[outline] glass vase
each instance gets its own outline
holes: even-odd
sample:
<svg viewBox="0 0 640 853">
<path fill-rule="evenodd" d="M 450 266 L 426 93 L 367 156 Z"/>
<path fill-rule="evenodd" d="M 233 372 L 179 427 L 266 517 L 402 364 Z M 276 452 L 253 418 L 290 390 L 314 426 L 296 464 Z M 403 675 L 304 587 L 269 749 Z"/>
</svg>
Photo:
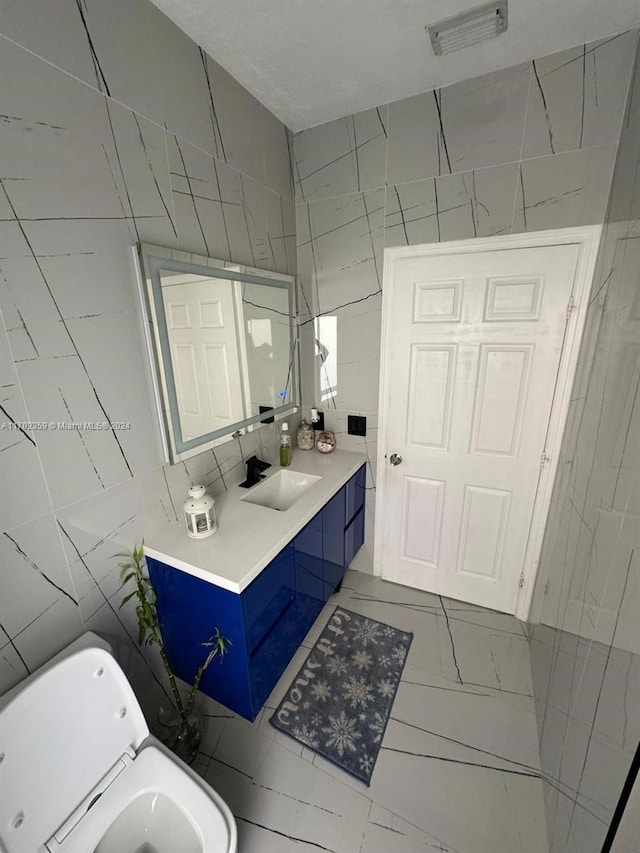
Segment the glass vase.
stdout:
<svg viewBox="0 0 640 853">
<path fill-rule="evenodd" d="M 202 734 L 202 727 L 200 714 L 194 706 L 187 716 L 182 716 L 172 704 L 171 706 L 161 706 L 158 710 L 158 721 L 161 727 L 160 740 L 180 758 L 188 764 L 193 763 L 198 751 Z M 183 699 L 183 706 L 186 706 L 186 699 Z"/>
</svg>

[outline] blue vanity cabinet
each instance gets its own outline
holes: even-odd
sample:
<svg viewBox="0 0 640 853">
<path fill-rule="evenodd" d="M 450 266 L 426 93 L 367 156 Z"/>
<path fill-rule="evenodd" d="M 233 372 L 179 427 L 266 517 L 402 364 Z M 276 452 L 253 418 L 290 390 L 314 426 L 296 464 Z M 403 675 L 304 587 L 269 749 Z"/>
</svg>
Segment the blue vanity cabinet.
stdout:
<svg viewBox="0 0 640 853">
<path fill-rule="evenodd" d="M 221 661 L 214 660 L 203 675 L 200 687 L 204 693 L 250 720 L 254 719 L 326 602 L 342 580 L 345 571 L 362 542 L 364 535 L 364 496 L 365 470 L 364 465 L 241 593 L 235 593 L 148 556 L 147 562 L 150 578 L 157 595 L 157 606 L 164 644 L 173 670 L 185 682 L 192 683 L 198 668 L 207 656 L 206 643 L 217 629 L 232 642 L 229 651 Z"/>
<path fill-rule="evenodd" d="M 366 486 L 366 468 L 364 464 L 347 483 L 345 487 L 345 528 L 349 526 L 359 512 L 364 510 Z"/>
<path fill-rule="evenodd" d="M 336 590 L 343 578 L 347 567 L 364 541 L 364 503 L 366 470 L 363 465 L 350 480 L 334 496 L 294 540 L 299 637 L 302 641 L 325 603 Z"/>
<path fill-rule="evenodd" d="M 301 642 L 319 614 L 326 600 L 323 576 L 323 509 L 296 536 L 293 541 L 296 592 L 298 640 Z"/>
<path fill-rule="evenodd" d="M 347 568 L 364 541 L 364 513 L 366 469 L 363 465 L 357 472 L 323 509 L 324 551 L 324 570 L 325 598 L 329 597 L 341 582 Z"/>
<path fill-rule="evenodd" d="M 253 720 L 298 647 L 293 548 L 289 544 L 241 594 L 234 593 L 148 557 L 147 562 L 150 578 L 157 595 L 157 605 L 164 643 L 174 672 L 187 683 L 193 683 L 197 669 L 209 651 L 204 645 L 217 627 L 231 642 L 229 653 L 219 662 L 215 659 L 202 676 L 201 691 L 248 719 Z"/>
<path fill-rule="evenodd" d="M 252 711 L 250 720 L 256 716 L 298 647 L 297 624 L 296 590 L 293 547 L 290 543 L 278 555 L 240 595 L 242 601 L 247 659 L 247 669 Z"/>
<path fill-rule="evenodd" d="M 174 673 L 188 684 L 193 683 L 198 668 L 206 656 L 208 650 L 203 645 L 212 635 L 216 626 L 232 645 L 220 664 L 215 659 L 205 672 L 201 682 L 202 691 L 248 719 L 253 719 L 253 708 L 247 662 L 248 650 L 245 636 L 242 600 L 241 596 L 167 565 L 155 559 L 146 557 L 149 575 L 157 596 L 157 608 L 165 648 Z"/>
<path fill-rule="evenodd" d="M 348 564 L 345 559 L 345 521 L 347 484 L 326 504 L 322 512 L 323 518 L 323 571 L 324 601 L 328 599 L 342 580 Z"/>
</svg>

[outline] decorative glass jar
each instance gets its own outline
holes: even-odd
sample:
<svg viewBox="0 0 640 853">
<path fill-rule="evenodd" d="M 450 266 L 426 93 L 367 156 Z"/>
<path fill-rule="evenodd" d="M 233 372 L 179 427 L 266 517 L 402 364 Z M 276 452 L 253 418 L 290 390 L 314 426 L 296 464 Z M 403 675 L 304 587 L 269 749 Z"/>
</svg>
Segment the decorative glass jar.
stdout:
<svg viewBox="0 0 640 853">
<path fill-rule="evenodd" d="M 318 451 L 322 453 L 330 453 L 336 448 L 336 440 L 333 432 L 328 430 L 319 433 L 316 445 Z"/>
<path fill-rule="evenodd" d="M 188 492 L 189 498 L 183 505 L 188 536 L 192 538 L 204 538 L 211 535 L 217 531 L 218 527 L 214 509 L 215 500 L 206 494 L 206 486 L 197 485 L 190 488 Z"/>
<path fill-rule="evenodd" d="M 313 450 L 315 443 L 315 434 L 312 426 L 303 419 L 296 433 L 296 439 L 297 447 L 302 450 Z"/>
</svg>

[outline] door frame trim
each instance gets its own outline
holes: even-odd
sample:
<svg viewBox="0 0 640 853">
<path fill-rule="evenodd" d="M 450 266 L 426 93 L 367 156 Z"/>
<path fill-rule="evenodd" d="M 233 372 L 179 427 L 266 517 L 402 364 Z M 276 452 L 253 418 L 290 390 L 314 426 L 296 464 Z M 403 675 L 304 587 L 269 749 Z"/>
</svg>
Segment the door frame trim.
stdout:
<svg viewBox="0 0 640 853">
<path fill-rule="evenodd" d="M 440 243 L 386 248 L 384 254 L 382 299 L 380 376 L 378 417 L 379 423 L 375 512 L 376 521 L 382 517 L 386 490 L 387 466 L 386 460 L 387 424 L 382 408 L 390 382 L 387 349 L 390 343 L 388 325 L 389 309 L 393 299 L 392 269 L 395 261 L 400 259 L 497 251 L 501 250 L 578 244 L 579 250 L 572 291 L 573 308 L 569 313 L 558 370 L 556 386 L 549 420 L 545 450 L 548 461 L 541 469 L 523 565 L 524 583 L 517 596 L 515 616 L 523 621 L 529 618 L 542 545 L 558 464 L 558 459 L 566 422 L 593 281 L 603 228 L 602 224 Z M 374 574 L 381 577 L 384 545 L 379 534 L 374 536 Z M 373 526 L 377 534 L 379 525 Z"/>
</svg>

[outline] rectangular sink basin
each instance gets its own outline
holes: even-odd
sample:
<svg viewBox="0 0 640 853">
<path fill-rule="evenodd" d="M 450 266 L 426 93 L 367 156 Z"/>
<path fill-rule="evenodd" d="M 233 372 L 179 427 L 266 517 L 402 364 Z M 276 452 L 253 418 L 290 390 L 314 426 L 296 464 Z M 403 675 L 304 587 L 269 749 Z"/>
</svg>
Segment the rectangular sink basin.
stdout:
<svg viewBox="0 0 640 853">
<path fill-rule="evenodd" d="M 241 500 L 279 511 L 286 511 L 300 499 L 314 484 L 320 480 L 320 476 L 302 473 L 286 469 L 282 469 L 270 477 L 264 482 L 251 488 L 250 490 Z"/>
</svg>

